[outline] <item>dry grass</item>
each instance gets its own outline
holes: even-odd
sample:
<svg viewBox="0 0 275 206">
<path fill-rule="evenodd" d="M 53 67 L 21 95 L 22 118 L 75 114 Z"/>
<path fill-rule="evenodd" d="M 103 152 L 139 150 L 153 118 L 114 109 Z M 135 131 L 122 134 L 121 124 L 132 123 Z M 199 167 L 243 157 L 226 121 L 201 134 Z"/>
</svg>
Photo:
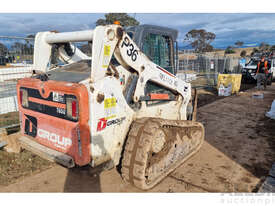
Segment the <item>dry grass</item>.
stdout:
<svg viewBox="0 0 275 206">
<path fill-rule="evenodd" d="M 0 117 L 0 127 L 6 126 L 19 123 L 19 113 L 17 112 L 9 112 L 11 113 L 1 114 Z"/>
<path fill-rule="evenodd" d="M 247 55 L 250 55 L 254 48 L 257 48 L 258 50 L 258 47 L 250 47 L 248 48 L 238 48 L 232 49 L 236 52 L 233 54 L 226 54 L 227 57 L 240 57 L 240 53 L 244 50 L 245 50 Z M 224 56 L 224 51 L 226 50 L 219 50 L 221 51 L 210 52 L 205 53 L 210 56 Z"/>
<path fill-rule="evenodd" d="M 257 48 L 258 50 L 258 47 L 250 47 L 248 48 L 236 48 L 232 49 L 236 52 L 233 54 L 226 54 L 227 57 L 240 57 L 240 53 L 244 50 L 245 50 L 247 55 L 250 55 L 254 48 Z M 216 57 L 224 57 L 224 54 L 225 50 L 218 50 L 220 51 L 208 52 L 204 53 L 209 56 Z M 187 59 L 191 60 L 192 59 L 196 59 L 197 57 L 196 55 L 190 54 L 186 54 L 180 53 L 179 56 L 179 60 Z"/>
</svg>

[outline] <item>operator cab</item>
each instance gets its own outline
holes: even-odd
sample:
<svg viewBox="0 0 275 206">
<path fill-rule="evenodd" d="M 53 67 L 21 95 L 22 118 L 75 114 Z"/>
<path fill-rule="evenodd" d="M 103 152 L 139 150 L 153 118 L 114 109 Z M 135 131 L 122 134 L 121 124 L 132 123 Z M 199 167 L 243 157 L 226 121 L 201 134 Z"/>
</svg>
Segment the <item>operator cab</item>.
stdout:
<svg viewBox="0 0 275 206">
<path fill-rule="evenodd" d="M 138 26 L 128 27 L 125 29 L 127 33 L 131 38 L 148 58 L 153 62 L 158 65 L 159 65 L 159 69 L 168 71 L 172 75 L 176 75 L 178 67 L 178 46 L 176 41 L 178 33 L 178 31 L 170 28 L 152 25 L 140 25 Z M 176 99 L 176 95 L 173 91 L 162 86 L 149 80 L 146 84 L 145 89 L 145 95 L 147 96 L 152 93 L 157 94 L 167 94 L 170 100 Z M 151 105 L 162 104 L 167 103 L 164 101 L 146 101 L 147 106 Z"/>
<path fill-rule="evenodd" d="M 127 33 L 133 40 L 142 51 L 146 55 L 156 64 L 163 68 L 169 72 L 175 75 L 177 71 L 178 65 L 178 48 L 176 40 L 177 39 L 178 31 L 170 28 L 152 25 L 141 25 L 139 26 L 127 27 L 126 30 Z"/>
</svg>

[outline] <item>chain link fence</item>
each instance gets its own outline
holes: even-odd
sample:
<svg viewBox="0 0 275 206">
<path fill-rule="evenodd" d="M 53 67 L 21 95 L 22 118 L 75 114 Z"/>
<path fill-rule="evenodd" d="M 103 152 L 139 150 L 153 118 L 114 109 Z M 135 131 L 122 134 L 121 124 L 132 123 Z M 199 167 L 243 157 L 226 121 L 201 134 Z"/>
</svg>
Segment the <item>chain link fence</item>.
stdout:
<svg viewBox="0 0 275 206">
<path fill-rule="evenodd" d="M 24 38 L 20 37 L 0 36 L 0 127 L 4 127 L 10 125 L 16 124 L 19 122 L 18 115 L 18 109 L 16 89 L 17 80 L 31 75 L 31 71 L 33 58 L 34 38 L 32 37 Z"/>
<path fill-rule="evenodd" d="M 18 121 L 18 115 L 16 112 L 18 111 L 16 89 L 17 80 L 31 75 L 33 56 L 34 39 L 30 38 L 12 37 L 0 36 L 0 127 L 4 125 L 13 123 Z M 179 68 L 177 74 L 177 76 L 185 81 L 190 82 L 193 87 L 215 87 L 217 84 L 218 73 L 242 73 L 239 64 L 239 58 L 211 56 L 208 56 L 204 54 L 197 54 L 190 51 L 183 51 L 179 53 Z M 77 45 L 84 53 L 91 56 L 90 45 L 82 44 Z M 163 59 L 164 64 L 168 62 L 166 59 Z M 164 48 L 163 53 L 167 52 Z M 158 62 L 162 63 L 161 58 Z M 14 117 L 11 115 L 15 114 Z"/>
<path fill-rule="evenodd" d="M 216 87 L 218 78 L 218 74 L 234 73 L 241 74 L 241 68 L 239 64 L 240 58 L 234 57 L 209 56 L 202 54 L 196 54 L 189 51 L 185 51 L 179 54 L 179 68 L 177 74 L 177 76 L 185 81 L 190 82 L 193 87 Z"/>
</svg>

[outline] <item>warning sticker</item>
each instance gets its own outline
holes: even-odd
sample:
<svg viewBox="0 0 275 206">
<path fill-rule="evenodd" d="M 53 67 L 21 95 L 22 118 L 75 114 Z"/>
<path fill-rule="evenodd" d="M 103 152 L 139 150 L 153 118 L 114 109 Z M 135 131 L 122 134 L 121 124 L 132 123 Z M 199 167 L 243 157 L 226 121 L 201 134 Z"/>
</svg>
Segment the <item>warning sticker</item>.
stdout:
<svg viewBox="0 0 275 206">
<path fill-rule="evenodd" d="M 53 92 L 53 101 L 58 102 L 64 103 L 65 101 L 64 96 L 65 95 L 57 92 Z"/>
<path fill-rule="evenodd" d="M 114 97 L 110 98 L 106 98 L 104 101 L 104 107 L 105 109 L 113 107 L 117 106 L 116 105 L 116 98 Z"/>
<path fill-rule="evenodd" d="M 116 105 L 117 101 L 115 97 L 111 97 L 113 98 L 107 98 L 104 100 L 104 104 L 105 116 L 107 119 L 112 118 L 114 118 L 116 115 Z"/>
<path fill-rule="evenodd" d="M 106 45 L 104 45 L 104 55 L 106 56 L 110 56 L 110 46 Z"/>
<path fill-rule="evenodd" d="M 102 67 L 105 68 L 107 68 L 109 63 L 110 56 L 110 52 L 111 46 L 107 45 L 104 45 L 104 50 L 103 63 Z"/>
</svg>

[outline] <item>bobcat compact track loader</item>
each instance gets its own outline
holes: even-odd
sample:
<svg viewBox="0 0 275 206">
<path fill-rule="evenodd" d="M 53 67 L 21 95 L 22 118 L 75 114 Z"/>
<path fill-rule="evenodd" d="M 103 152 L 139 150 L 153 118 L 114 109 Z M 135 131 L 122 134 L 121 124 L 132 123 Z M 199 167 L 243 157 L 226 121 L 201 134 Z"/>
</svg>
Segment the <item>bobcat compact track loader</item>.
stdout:
<svg viewBox="0 0 275 206">
<path fill-rule="evenodd" d="M 40 32 L 35 36 L 34 57 L 34 68 L 32 77 L 18 80 L 17 88 L 22 137 L 20 139 L 23 147 L 45 158 L 52 160 L 70 168 L 76 165 L 81 166 L 90 164 L 93 168 L 109 161 L 116 165 L 121 164 L 121 173 L 124 180 L 142 189 L 150 189 L 191 156 L 198 151 L 204 140 L 204 129 L 203 125 L 195 121 L 196 101 L 192 101 L 190 84 L 178 79 L 175 75 L 178 63 L 176 39 L 177 31 L 163 27 L 144 25 L 124 29 L 119 25 L 98 26 L 93 30 L 61 33 L 51 32 Z M 75 42 L 87 42 L 91 49 L 91 58 L 78 49 Z"/>
</svg>

